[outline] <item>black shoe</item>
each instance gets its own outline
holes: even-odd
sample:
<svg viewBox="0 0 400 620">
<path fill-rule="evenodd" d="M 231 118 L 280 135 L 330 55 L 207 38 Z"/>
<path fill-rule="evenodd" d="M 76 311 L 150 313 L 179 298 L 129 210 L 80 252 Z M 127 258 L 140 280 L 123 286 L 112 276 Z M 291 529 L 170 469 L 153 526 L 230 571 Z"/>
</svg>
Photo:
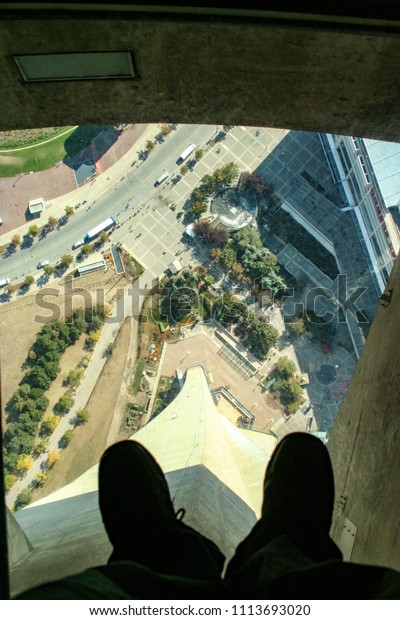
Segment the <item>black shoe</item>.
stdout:
<svg viewBox="0 0 400 620">
<path fill-rule="evenodd" d="M 275 538 L 284 535 L 311 559 L 316 562 L 342 558 L 340 551 L 329 537 L 334 501 L 334 483 L 332 466 L 326 446 L 316 437 L 306 433 L 292 433 L 284 437 L 276 447 L 268 464 L 264 480 L 264 495 L 261 517 L 247 538 L 239 545 L 227 571 L 228 576 L 241 568 L 242 564 Z"/>
<path fill-rule="evenodd" d="M 114 548 L 109 562 L 130 560 L 161 573 L 203 579 L 219 579 L 225 559 L 216 545 L 182 522 L 182 508 L 175 514 L 174 508 L 164 474 L 152 455 L 140 444 L 135 441 L 127 440 L 115 444 L 106 450 L 100 462 L 99 471 L 99 501 L 103 522 L 110 541 Z"/>
</svg>

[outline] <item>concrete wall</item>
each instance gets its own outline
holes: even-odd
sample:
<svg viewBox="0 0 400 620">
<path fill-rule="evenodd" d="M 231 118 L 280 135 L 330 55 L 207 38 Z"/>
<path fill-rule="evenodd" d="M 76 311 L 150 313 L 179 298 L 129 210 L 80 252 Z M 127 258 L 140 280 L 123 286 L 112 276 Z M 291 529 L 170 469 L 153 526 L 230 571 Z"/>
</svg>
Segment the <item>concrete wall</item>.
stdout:
<svg viewBox="0 0 400 620">
<path fill-rule="evenodd" d="M 364 563 L 374 563 L 400 569 L 400 480 L 400 363 L 398 335 L 400 331 L 400 264 L 397 259 L 386 290 L 393 288 L 392 300 L 388 307 L 379 307 L 328 443 L 329 451 L 332 457 L 336 482 L 336 503 L 334 521 L 334 539 L 345 550 L 347 558 Z"/>
</svg>

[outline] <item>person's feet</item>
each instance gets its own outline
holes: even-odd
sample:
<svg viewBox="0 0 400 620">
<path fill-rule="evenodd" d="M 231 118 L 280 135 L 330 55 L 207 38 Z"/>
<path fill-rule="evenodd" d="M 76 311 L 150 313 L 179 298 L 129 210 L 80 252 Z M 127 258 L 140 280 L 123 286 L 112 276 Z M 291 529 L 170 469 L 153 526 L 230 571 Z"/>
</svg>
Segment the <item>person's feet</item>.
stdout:
<svg viewBox="0 0 400 620">
<path fill-rule="evenodd" d="M 158 572 L 174 575 L 203 579 L 214 579 L 219 578 L 225 560 L 216 545 L 177 519 L 164 474 L 152 455 L 140 444 L 135 441 L 127 440 L 115 444 L 106 450 L 100 462 L 99 471 L 99 503 L 104 525 L 114 549 L 109 562 L 131 560 Z"/>
<path fill-rule="evenodd" d="M 280 536 L 284 535 L 311 559 L 317 562 L 333 559 L 341 559 L 341 553 L 329 537 L 334 501 L 334 481 L 330 457 L 325 445 L 318 438 L 306 433 L 293 433 L 284 437 L 276 447 L 266 470 L 264 481 L 264 495 L 261 517 L 247 538 L 239 546 L 227 569 L 227 576 L 240 569 L 243 563 L 268 543 Z"/>
</svg>

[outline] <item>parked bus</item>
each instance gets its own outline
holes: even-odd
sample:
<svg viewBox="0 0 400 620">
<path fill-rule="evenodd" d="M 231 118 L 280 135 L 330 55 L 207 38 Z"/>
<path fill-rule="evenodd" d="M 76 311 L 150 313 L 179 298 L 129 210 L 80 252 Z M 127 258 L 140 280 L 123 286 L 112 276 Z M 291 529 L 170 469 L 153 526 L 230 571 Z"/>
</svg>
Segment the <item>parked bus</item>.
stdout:
<svg viewBox="0 0 400 620">
<path fill-rule="evenodd" d="M 105 259 L 102 259 L 95 262 L 78 267 L 78 275 L 80 276 L 97 271 L 101 269 L 106 270 L 106 264 L 104 260 Z"/>
<path fill-rule="evenodd" d="M 191 153 L 195 150 L 196 146 L 195 144 L 190 144 L 181 154 L 178 159 L 177 162 L 178 165 L 182 163 L 189 157 Z"/>
<path fill-rule="evenodd" d="M 88 243 L 95 239 L 101 232 L 106 231 L 116 225 L 116 221 L 113 217 L 109 217 L 92 229 L 87 232 L 84 238 L 85 243 Z"/>
</svg>

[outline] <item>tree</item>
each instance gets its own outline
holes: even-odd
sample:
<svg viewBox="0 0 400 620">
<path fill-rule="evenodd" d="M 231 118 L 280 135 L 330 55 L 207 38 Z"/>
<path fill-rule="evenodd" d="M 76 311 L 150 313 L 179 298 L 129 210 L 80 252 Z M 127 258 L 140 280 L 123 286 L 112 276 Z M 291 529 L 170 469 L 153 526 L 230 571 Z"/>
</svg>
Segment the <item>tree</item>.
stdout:
<svg viewBox="0 0 400 620">
<path fill-rule="evenodd" d="M 233 242 L 235 247 L 240 255 L 243 254 L 246 249 L 255 250 L 253 249 L 260 250 L 263 248 L 263 243 L 258 229 L 251 226 L 246 226 L 234 233 L 233 238 Z"/>
<path fill-rule="evenodd" d="M 180 170 L 182 175 L 186 175 L 188 173 L 189 169 L 187 165 L 188 164 L 183 164 L 185 165 L 181 166 Z"/>
<path fill-rule="evenodd" d="M 221 169 L 222 181 L 227 184 L 231 183 L 238 177 L 239 173 L 239 168 L 237 164 L 233 162 L 231 162 L 224 165 Z"/>
<path fill-rule="evenodd" d="M 235 261 L 232 265 L 231 269 L 234 276 L 238 281 L 242 281 L 244 275 L 244 271 L 243 267 L 239 262 Z"/>
<path fill-rule="evenodd" d="M 73 406 L 75 401 L 72 395 L 67 391 L 61 396 L 56 404 L 55 403 L 54 409 L 57 413 L 64 414 L 68 412 L 72 407 Z"/>
<path fill-rule="evenodd" d="M 68 446 L 72 439 L 74 434 L 72 429 L 70 429 L 65 432 L 62 438 L 62 444 L 64 448 Z"/>
<path fill-rule="evenodd" d="M 280 399 L 281 403 L 286 406 L 295 403 L 299 403 L 302 398 L 303 391 L 298 379 L 295 377 L 291 377 L 283 387 L 279 389 Z"/>
<path fill-rule="evenodd" d="M 61 264 L 66 267 L 69 267 L 72 262 L 73 262 L 74 258 L 71 254 L 63 254 L 61 258 Z"/>
<path fill-rule="evenodd" d="M 274 375 L 276 374 L 284 379 L 288 379 L 294 375 L 296 371 L 296 367 L 295 363 L 286 356 L 282 356 L 277 361 L 274 366 Z"/>
<path fill-rule="evenodd" d="M 223 131 L 227 133 L 235 126 L 232 125 L 223 125 Z"/>
<path fill-rule="evenodd" d="M 291 323 L 289 323 L 289 327 L 293 333 L 297 336 L 298 336 L 302 335 L 305 331 L 305 327 L 304 320 L 300 317 L 295 317 Z"/>
<path fill-rule="evenodd" d="M 196 161 L 198 161 L 203 157 L 204 153 L 203 149 L 201 148 L 197 148 L 195 151 L 195 157 Z"/>
<path fill-rule="evenodd" d="M 99 339 L 101 334 L 100 330 L 96 331 L 90 332 L 85 341 L 85 346 L 90 350 L 94 349 L 95 344 L 97 343 Z"/>
<path fill-rule="evenodd" d="M 71 369 L 68 374 L 64 382 L 67 385 L 73 388 L 75 388 L 79 386 L 81 382 L 84 373 L 84 369 Z"/>
<path fill-rule="evenodd" d="M 249 335 L 248 345 L 250 350 L 255 356 L 261 360 L 266 358 L 271 347 L 275 346 L 277 344 L 279 337 L 279 333 L 277 329 L 265 321 L 257 318 L 252 324 L 247 327 Z"/>
<path fill-rule="evenodd" d="M 108 240 L 108 234 L 106 231 L 102 231 L 99 236 L 96 243 L 98 244 L 96 245 L 104 245 Z"/>
<path fill-rule="evenodd" d="M 45 472 L 40 471 L 37 475 L 36 474 L 35 481 L 37 486 L 42 487 L 48 479 L 48 477 Z"/>
<path fill-rule="evenodd" d="M 5 491 L 8 492 L 14 485 L 17 480 L 17 477 L 13 474 L 7 474 L 6 476 L 5 474 L 4 481 Z"/>
<path fill-rule="evenodd" d="M 48 454 L 47 464 L 50 470 L 58 461 L 59 461 L 61 457 L 60 453 L 54 451 L 50 451 Z"/>
<path fill-rule="evenodd" d="M 1 245 L 0 246 L 0 255 L 4 253 L 5 249 L 5 246 Z"/>
<path fill-rule="evenodd" d="M 45 437 L 50 436 L 58 425 L 60 421 L 60 417 L 52 414 L 51 414 L 40 424 L 40 435 Z"/>
<path fill-rule="evenodd" d="M 18 459 L 16 465 L 16 469 L 18 473 L 21 477 L 25 475 L 27 472 L 32 466 L 32 460 L 30 456 L 26 454 L 22 454 Z"/>
<path fill-rule="evenodd" d="M 68 217 L 74 214 L 74 208 L 72 206 L 68 205 L 65 208 L 65 213 L 67 217 Z"/>
<path fill-rule="evenodd" d="M 204 240 L 207 244 L 222 246 L 226 245 L 229 239 L 229 234 L 227 229 L 217 227 L 209 222 L 200 220 L 195 222 L 194 226 L 194 230 L 197 236 Z"/>
<path fill-rule="evenodd" d="M 163 303 L 164 313 L 170 316 L 174 322 L 180 322 L 193 311 L 193 307 L 197 305 L 198 301 L 198 296 L 197 291 L 188 286 L 181 286 L 172 291 L 171 296 L 165 298 Z"/>
<path fill-rule="evenodd" d="M 21 238 L 19 234 L 14 234 L 11 240 L 12 244 L 15 246 L 17 246 L 21 244 Z"/>
<path fill-rule="evenodd" d="M 216 319 L 226 324 L 235 323 L 243 323 L 247 321 L 249 311 L 245 303 L 228 291 L 215 301 L 214 312 Z"/>
<path fill-rule="evenodd" d="M 54 266 L 50 265 L 48 265 L 44 267 L 44 272 L 47 276 L 51 276 L 55 271 L 55 270 Z"/>
<path fill-rule="evenodd" d="M 33 451 L 33 455 L 36 459 L 37 458 L 46 451 L 48 444 L 48 440 L 46 439 L 40 439 L 35 446 Z"/>
<path fill-rule="evenodd" d="M 148 151 L 152 151 L 155 147 L 155 143 L 153 141 L 149 140 L 148 139 L 145 146 Z"/>
<path fill-rule="evenodd" d="M 163 123 L 161 126 L 161 132 L 162 136 L 166 137 L 171 132 L 171 128 L 170 128 L 169 124 Z"/>
<path fill-rule="evenodd" d="M 241 188 L 247 191 L 253 193 L 257 200 L 264 199 L 270 199 L 272 192 L 272 188 L 265 182 L 263 180 L 260 174 L 253 172 L 254 173 L 243 172 L 241 176 L 240 182 Z"/>
<path fill-rule="evenodd" d="M 83 256 L 86 256 L 92 252 L 94 248 L 92 247 L 94 246 L 88 243 L 85 243 L 81 248 L 81 250 L 80 251 Z"/>
<path fill-rule="evenodd" d="M 48 225 L 50 229 L 54 229 L 56 226 L 58 222 L 57 218 L 53 216 L 49 216 L 48 221 Z"/>
<path fill-rule="evenodd" d="M 11 295 L 12 294 L 16 291 L 16 286 L 12 284 L 8 284 L 6 288 L 7 294 Z"/>
<path fill-rule="evenodd" d="M 214 260 L 218 261 L 218 263 L 221 259 L 222 253 L 222 249 L 218 247 L 215 247 L 210 249 L 210 257 Z"/>
<path fill-rule="evenodd" d="M 27 288 L 29 288 L 35 281 L 33 276 L 31 275 L 27 275 L 24 280 L 23 282 L 23 286 Z"/>
<path fill-rule="evenodd" d="M 194 216 L 198 217 L 202 214 L 206 212 L 208 208 L 206 204 L 204 202 L 200 202 L 196 201 L 198 202 L 193 203 L 189 210 Z"/>
<path fill-rule="evenodd" d="M 33 237 L 37 236 L 39 232 L 39 228 L 36 224 L 32 224 L 29 228 L 28 232 L 29 236 Z"/>
<path fill-rule="evenodd" d="M 75 418 L 75 424 L 78 425 L 85 425 L 88 420 L 90 415 L 88 410 L 83 408 L 81 408 L 77 410 Z"/>
<path fill-rule="evenodd" d="M 104 351 L 104 355 L 107 357 L 111 356 L 113 351 L 115 347 L 115 342 L 108 344 Z"/>
<path fill-rule="evenodd" d="M 31 490 L 27 488 L 24 488 L 18 495 L 15 503 L 15 507 L 18 509 L 22 508 L 26 506 L 32 501 L 32 497 L 33 495 Z"/>
<path fill-rule="evenodd" d="M 237 258 L 236 252 L 232 245 L 227 244 L 223 249 L 221 255 L 220 261 L 224 268 L 228 271 L 231 269 L 232 265 L 236 262 L 236 258 Z"/>
</svg>

